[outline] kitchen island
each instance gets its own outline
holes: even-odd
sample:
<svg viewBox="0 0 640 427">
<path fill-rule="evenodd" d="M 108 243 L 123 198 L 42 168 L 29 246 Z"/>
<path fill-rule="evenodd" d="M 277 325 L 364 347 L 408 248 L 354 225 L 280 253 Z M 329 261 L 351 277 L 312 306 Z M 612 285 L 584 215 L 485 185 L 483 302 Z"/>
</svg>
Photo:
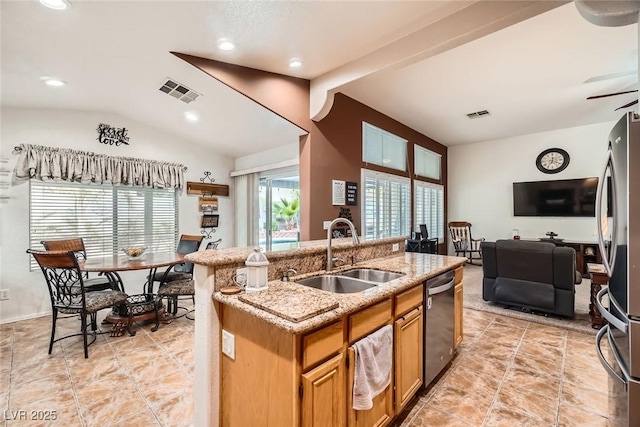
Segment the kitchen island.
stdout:
<svg viewBox="0 0 640 427">
<path fill-rule="evenodd" d="M 230 284 L 230 278 L 242 264 L 251 248 L 199 252 L 186 257 L 196 264 L 195 401 L 195 424 L 205 426 L 263 425 L 268 426 L 327 425 L 387 425 L 422 385 L 422 351 L 425 280 L 450 270 L 456 270 L 456 295 L 461 296 L 463 258 L 403 252 L 401 238 L 364 242 L 354 247 L 349 240 L 333 241 L 334 255 L 354 262 L 333 270 L 332 274 L 356 268 L 370 268 L 403 273 L 402 277 L 357 293 L 338 294 L 307 287 L 294 282 L 299 279 L 324 273 L 326 241 L 310 242 L 292 250 L 269 253 L 269 289 L 251 294 L 223 295 L 218 291 Z M 374 408 L 368 411 L 349 411 L 353 378 L 353 349 L 348 346 L 384 325 L 394 325 L 394 365 L 391 385 L 374 400 Z M 462 336 L 461 299 L 457 302 L 456 335 Z M 290 267 L 297 271 L 289 283 L 278 278 Z M 222 355 L 223 338 L 226 349 Z"/>
</svg>

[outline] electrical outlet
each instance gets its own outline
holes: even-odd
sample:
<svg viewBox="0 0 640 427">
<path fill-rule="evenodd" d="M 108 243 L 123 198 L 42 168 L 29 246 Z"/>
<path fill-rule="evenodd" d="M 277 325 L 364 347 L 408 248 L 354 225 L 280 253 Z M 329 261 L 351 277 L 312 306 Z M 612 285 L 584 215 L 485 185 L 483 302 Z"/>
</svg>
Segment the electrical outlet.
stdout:
<svg viewBox="0 0 640 427">
<path fill-rule="evenodd" d="M 392 245 L 392 252 L 396 252 L 399 251 L 399 245 L 400 244 L 396 243 Z"/>
<path fill-rule="evenodd" d="M 235 336 L 225 330 L 222 330 L 222 353 L 226 355 L 233 360 L 235 360 Z"/>
<path fill-rule="evenodd" d="M 323 221 L 323 229 L 326 230 L 328 229 L 331 223 L 331 221 Z"/>
<path fill-rule="evenodd" d="M 9 289 L 0 289 L 0 301 L 8 300 L 10 299 L 9 294 Z"/>
</svg>

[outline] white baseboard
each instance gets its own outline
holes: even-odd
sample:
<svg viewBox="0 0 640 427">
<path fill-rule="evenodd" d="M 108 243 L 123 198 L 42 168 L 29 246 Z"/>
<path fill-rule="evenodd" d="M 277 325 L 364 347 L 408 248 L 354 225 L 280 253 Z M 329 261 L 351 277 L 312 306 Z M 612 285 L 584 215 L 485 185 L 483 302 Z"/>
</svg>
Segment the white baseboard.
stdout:
<svg viewBox="0 0 640 427">
<path fill-rule="evenodd" d="M 46 312 L 37 313 L 6 319 L 2 319 L 0 320 L 0 324 L 5 324 L 12 323 L 20 321 L 32 319 L 47 316 L 51 316 L 51 311 Z"/>
</svg>

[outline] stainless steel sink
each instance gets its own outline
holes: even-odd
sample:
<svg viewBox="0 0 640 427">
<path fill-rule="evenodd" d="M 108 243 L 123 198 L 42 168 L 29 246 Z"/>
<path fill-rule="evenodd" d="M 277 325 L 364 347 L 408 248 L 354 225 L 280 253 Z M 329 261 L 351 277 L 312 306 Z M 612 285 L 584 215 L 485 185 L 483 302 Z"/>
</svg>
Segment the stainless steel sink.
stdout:
<svg viewBox="0 0 640 427">
<path fill-rule="evenodd" d="M 334 293 L 354 293 L 363 291 L 376 286 L 376 284 L 359 280 L 344 276 L 330 275 L 323 275 L 302 279 L 296 280 L 295 283 Z"/>
<path fill-rule="evenodd" d="M 379 270 L 372 269 L 362 268 L 347 271 L 340 273 L 340 275 L 354 278 L 371 282 L 380 283 L 385 283 L 403 276 L 406 274 Z"/>
</svg>

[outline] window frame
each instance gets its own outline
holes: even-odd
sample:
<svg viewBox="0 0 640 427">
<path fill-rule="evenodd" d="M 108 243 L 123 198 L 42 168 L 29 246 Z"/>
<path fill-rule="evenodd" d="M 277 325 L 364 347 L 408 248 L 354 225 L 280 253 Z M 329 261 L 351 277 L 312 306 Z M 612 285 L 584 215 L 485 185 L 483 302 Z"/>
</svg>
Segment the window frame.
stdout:
<svg viewBox="0 0 640 427">
<path fill-rule="evenodd" d="M 428 149 L 417 144 L 413 144 L 414 146 L 414 167 L 415 175 L 428 179 L 431 179 L 436 181 L 441 182 L 442 176 L 442 154 L 436 152 Z M 423 173 L 423 168 L 418 166 L 424 166 L 422 163 L 423 155 L 431 156 L 438 159 L 437 164 L 438 165 L 437 172 L 437 176 L 433 176 Z M 417 159 L 421 159 L 420 161 Z"/>
<path fill-rule="evenodd" d="M 400 237 L 409 235 L 411 226 L 412 211 L 411 190 L 411 179 L 407 177 L 361 168 L 361 182 L 363 187 L 361 198 L 362 207 L 361 212 L 361 219 L 362 231 L 359 233 L 367 240 L 376 240 L 391 237 Z M 380 215 L 373 215 L 376 220 L 373 225 L 374 231 L 371 237 L 367 231 L 368 224 L 367 221 L 367 178 L 373 178 L 377 180 L 387 180 L 390 184 L 394 183 L 406 186 L 406 191 L 404 195 L 407 201 L 401 200 L 400 211 L 397 213 L 387 212 L 389 234 L 381 235 L 379 231 L 381 227 L 379 223 Z M 401 220 L 399 234 L 393 234 L 393 218 L 399 214 Z M 379 213 L 381 209 L 380 205 L 379 186 L 377 186 L 376 209 Z M 389 192 L 389 198 L 386 202 L 389 210 L 392 207 L 394 194 Z M 400 198 L 404 197 L 401 188 Z"/>
<path fill-rule="evenodd" d="M 121 229 L 123 221 L 128 217 L 118 212 L 119 196 L 132 191 L 143 194 L 136 194 L 135 207 L 143 207 L 142 219 L 144 226 L 143 232 L 139 234 L 144 245 L 151 248 L 155 247 L 159 252 L 163 252 L 165 248 L 172 247 L 172 251 L 176 250 L 178 239 L 179 212 L 178 193 L 174 188 L 160 188 L 104 185 L 56 181 L 43 181 L 31 179 L 29 186 L 29 248 L 41 248 L 40 241 L 82 237 L 84 241 L 88 257 L 118 255 L 123 247 L 129 244 L 125 237 L 130 235 L 131 230 L 140 230 L 133 223 L 126 231 Z M 79 231 L 92 223 L 82 222 L 91 216 L 90 209 L 99 210 L 98 218 L 108 218 L 106 226 L 94 233 L 86 233 Z M 87 205 L 88 209 L 78 215 L 75 209 L 67 216 L 59 214 L 66 208 L 76 205 L 83 197 L 94 195 L 97 199 L 102 199 L 102 203 Z M 69 189 L 69 195 L 51 208 L 47 208 L 47 197 L 51 197 L 51 191 L 63 192 L 65 188 Z M 154 218 L 158 219 L 159 215 L 162 221 L 155 221 L 168 226 L 169 233 L 154 232 Z M 48 223 L 44 217 L 48 209 L 57 209 L 58 216 L 52 217 Z M 54 221 L 61 221 L 70 221 L 67 227 L 54 227 Z M 166 209 L 158 210 L 157 201 L 168 201 Z M 30 271 L 39 268 L 34 258 L 30 257 Z M 158 216 L 153 214 L 160 211 Z"/>
<path fill-rule="evenodd" d="M 446 219 L 445 204 L 445 185 L 418 180 L 413 180 L 413 195 L 414 199 L 413 216 L 414 223 L 416 228 L 421 224 L 426 224 L 430 235 L 429 238 L 438 238 L 438 244 L 441 244 L 445 242 L 446 235 L 445 224 Z M 441 209 L 442 217 L 439 224 L 437 224 L 436 231 L 433 230 L 433 220 L 430 221 L 418 220 L 418 188 L 426 188 L 441 192 L 441 202 L 442 206 Z M 439 218 L 435 218 L 435 222 L 438 222 Z"/>
<path fill-rule="evenodd" d="M 361 145 L 362 153 L 362 162 L 365 164 L 371 164 L 394 170 L 395 170 L 407 173 L 408 169 L 408 155 L 409 141 L 399 136 L 364 121 L 362 121 L 362 141 Z M 366 158 L 367 153 L 371 151 L 367 149 L 367 128 L 380 133 L 381 139 L 381 145 L 380 149 L 382 150 L 380 162 Z M 398 143 L 402 143 L 403 153 L 402 160 L 403 164 L 403 168 L 396 167 L 391 164 L 384 162 L 384 155 L 385 151 L 395 152 L 399 149 L 400 145 L 394 146 L 390 142 Z M 385 145 L 385 137 L 389 139 Z"/>
</svg>

